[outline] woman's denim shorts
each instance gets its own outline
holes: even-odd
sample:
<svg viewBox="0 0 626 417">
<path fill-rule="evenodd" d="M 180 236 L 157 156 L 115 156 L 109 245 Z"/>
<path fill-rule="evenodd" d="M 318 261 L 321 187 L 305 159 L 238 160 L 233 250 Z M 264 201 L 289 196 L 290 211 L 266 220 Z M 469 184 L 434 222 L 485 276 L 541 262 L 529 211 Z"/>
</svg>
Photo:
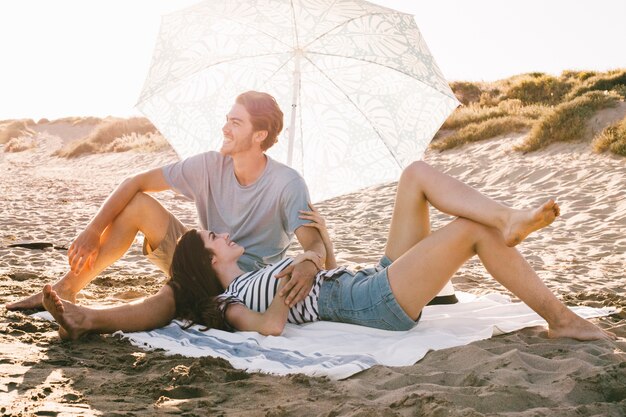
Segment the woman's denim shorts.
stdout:
<svg viewBox="0 0 626 417">
<path fill-rule="evenodd" d="M 414 327 L 419 319 L 415 320 L 408 316 L 396 300 L 391 290 L 387 274 L 387 268 L 392 262 L 384 255 L 377 267 L 363 269 L 353 274 L 345 270 L 333 276 L 327 278 L 322 283 L 318 303 L 318 310 L 322 320 L 349 323 L 386 330 L 405 331 Z"/>
</svg>

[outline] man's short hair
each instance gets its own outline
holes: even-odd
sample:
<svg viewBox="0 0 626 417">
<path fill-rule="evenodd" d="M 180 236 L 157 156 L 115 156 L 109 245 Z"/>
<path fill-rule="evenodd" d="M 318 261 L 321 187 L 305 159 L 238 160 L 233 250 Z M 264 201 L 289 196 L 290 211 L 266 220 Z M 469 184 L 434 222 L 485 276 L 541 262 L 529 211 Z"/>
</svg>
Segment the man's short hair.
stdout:
<svg viewBox="0 0 626 417">
<path fill-rule="evenodd" d="M 236 99 L 236 103 L 244 106 L 251 117 L 251 121 L 254 131 L 264 130 L 268 132 L 266 139 L 260 144 L 263 151 L 267 150 L 277 142 L 277 137 L 283 127 L 283 113 L 279 107 L 274 97 L 264 92 L 248 91 L 239 95 Z"/>
</svg>

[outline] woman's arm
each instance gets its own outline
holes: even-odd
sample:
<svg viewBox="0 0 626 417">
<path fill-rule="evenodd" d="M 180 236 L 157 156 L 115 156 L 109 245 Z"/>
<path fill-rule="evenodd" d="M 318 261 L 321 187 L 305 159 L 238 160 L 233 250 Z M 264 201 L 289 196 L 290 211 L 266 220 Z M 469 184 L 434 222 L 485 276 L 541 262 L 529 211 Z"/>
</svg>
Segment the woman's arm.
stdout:
<svg viewBox="0 0 626 417">
<path fill-rule="evenodd" d="M 326 250 L 325 269 L 332 269 L 337 267 L 333 245 L 328 232 L 325 221 L 316 208 L 310 203 L 308 204 L 312 211 L 300 211 L 300 218 L 308 220 L 312 222 L 303 225 L 303 226 L 316 228 L 320 234 Z"/>
<path fill-rule="evenodd" d="M 263 313 L 252 311 L 243 304 L 233 303 L 227 306 L 225 316 L 228 323 L 238 331 L 255 331 L 266 336 L 279 336 L 282 332 L 287 321 L 289 310 L 289 306 L 285 304 L 285 296 L 280 296 L 278 290 L 275 296 L 267 310 Z"/>
</svg>

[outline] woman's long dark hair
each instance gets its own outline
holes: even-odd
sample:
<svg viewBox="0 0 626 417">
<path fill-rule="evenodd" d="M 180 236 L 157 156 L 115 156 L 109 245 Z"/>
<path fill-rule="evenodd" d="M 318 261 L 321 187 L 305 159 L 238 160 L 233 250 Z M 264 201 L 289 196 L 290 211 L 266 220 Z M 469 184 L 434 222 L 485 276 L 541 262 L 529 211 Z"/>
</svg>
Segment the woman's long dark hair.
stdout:
<svg viewBox="0 0 626 417">
<path fill-rule="evenodd" d="M 166 282 L 173 290 L 175 299 L 176 311 L 176 317 L 187 320 L 188 324 L 186 328 L 196 323 L 206 326 L 207 328 L 226 329 L 226 325 L 220 308 L 220 304 L 216 299 L 224 290 L 212 266 L 213 252 L 206 248 L 197 230 L 191 229 L 181 236 L 176 246 L 170 268 L 170 279 Z"/>
</svg>

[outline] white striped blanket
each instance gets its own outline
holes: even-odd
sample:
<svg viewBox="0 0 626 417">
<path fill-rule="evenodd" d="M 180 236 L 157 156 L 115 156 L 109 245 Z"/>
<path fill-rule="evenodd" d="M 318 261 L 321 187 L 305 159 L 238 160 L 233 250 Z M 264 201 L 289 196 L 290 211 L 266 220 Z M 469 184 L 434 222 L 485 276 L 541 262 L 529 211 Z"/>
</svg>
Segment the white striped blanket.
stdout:
<svg viewBox="0 0 626 417">
<path fill-rule="evenodd" d="M 426 307 L 419 323 L 414 329 L 404 332 L 393 332 L 340 323 L 318 322 L 301 325 L 287 324 L 283 335 L 276 337 L 266 337 L 254 332 L 240 332 L 232 333 L 216 330 L 200 331 L 201 327 L 197 325 L 183 331 L 179 322 L 174 321 L 167 326 L 149 332 L 115 333 L 143 349 L 163 349 L 170 354 L 179 354 L 190 357 L 212 356 L 226 359 L 237 369 L 281 375 L 299 373 L 315 376 L 326 376 L 333 379 L 342 379 L 376 365 L 393 366 L 407 366 L 415 363 L 425 356 L 428 351 L 460 346 L 479 340 L 529 327 L 545 325 L 545 321 L 523 303 L 511 303 L 507 296 L 494 293 L 479 297 L 457 291 L 460 303 L 453 305 L 438 305 Z M 605 316 L 616 311 L 611 308 L 571 307 L 577 314 L 586 318 Z"/>
</svg>

